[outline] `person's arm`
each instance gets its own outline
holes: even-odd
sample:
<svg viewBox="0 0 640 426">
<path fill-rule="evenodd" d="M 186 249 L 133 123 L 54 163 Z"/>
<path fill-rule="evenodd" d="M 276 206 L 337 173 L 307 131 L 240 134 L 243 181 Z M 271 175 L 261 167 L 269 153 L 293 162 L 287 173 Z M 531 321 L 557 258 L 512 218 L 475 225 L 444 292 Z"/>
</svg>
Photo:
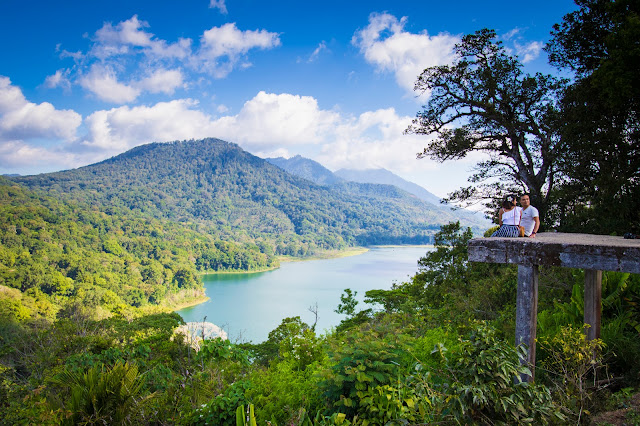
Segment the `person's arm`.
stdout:
<svg viewBox="0 0 640 426">
<path fill-rule="evenodd" d="M 499 215 L 498 213 L 499 219 L 499 226 L 503 225 L 502 224 L 503 209 L 501 208 L 499 211 Z"/>
<path fill-rule="evenodd" d="M 537 232 L 540 226 L 540 220 L 538 216 L 536 216 L 533 218 L 534 222 L 534 228 L 532 232 L 529 236 L 531 238 L 535 238 Z"/>
</svg>

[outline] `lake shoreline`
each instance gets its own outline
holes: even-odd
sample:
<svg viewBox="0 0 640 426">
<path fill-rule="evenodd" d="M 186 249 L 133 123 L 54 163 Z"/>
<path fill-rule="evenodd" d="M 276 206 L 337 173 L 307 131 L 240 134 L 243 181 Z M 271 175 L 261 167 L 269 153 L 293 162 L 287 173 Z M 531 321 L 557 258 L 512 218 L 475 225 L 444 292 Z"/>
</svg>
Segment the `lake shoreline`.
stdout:
<svg viewBox="0 0 640 426">
<path fill-rule="evenodd" d="M 248 341 L 261 342 L 268 338 L 268 334 L 280 324 L 284 318 L 300 317 L 302 321 L 310 324 L 317 320 L 316 330 L 325 330 L 338 325 L 345 317 L 335 312 L 345 288 L 351 288 L 359 304 L 364 304 L 367 291 L 377 289 L 386 290 L 391 288 L 395 282 L 405 282 L 419 270 L 417 261 L 434 249 L 415 245 L 383 248 L 371 247 L 332 253 L 323 253 L 325 258 L 308 262 L 298 261 L 282 263 L 279 269 L 268 273 L 246 274 L 216 274 L 203 277 L 206 293 L 210 298 L 209 302 L 177 311 L 186 322 L 201 321 L 206 316 L 207 320 L 222 327 L 228 334 L 231 340 L 240 338 Z M 308 308 L 318 306 L 316 315 Z M 344 257 L 337 260 L 338 255 Z"/>
<path fill-rule="evenodd" d="M 281 262 L 295 262 L 311 260 L 317 260 L 341 258 L 359 255 L 367 252 L 370 249 L 366 247 L 352 247 L 344 250 L 324 252 L 320 254 L 303 258 L 295 258 L 287 256 L 282 256 L 277 259 Z M 203 272 L 198 274 L 201 278 L 207 275 L 226 274 L 254 274 L 272 271 L 277 269 L 281 266 L 269 268 L 262 268 L 257 270 L 247 271 L 211 271 Z M 205 295 L 203 297 L 192 300 L 170 307 L 171 311 L 176 312 L 180 310 L 199 305 L 211 299 Z M 375 246 L 379 248 L 383 246 Z"/>
<path fill-rule="evenodd" d="M 203 303 L 211 299 L 206 295 L 195 299 L 176 304 L 176 305 L 169 308 L 172 312 L 174 312 L 190 307 L 196 306 Z"/>
<path fill-rule="evenodd" d="M 312 256 L 301 258 L 289 256 L 279 256 L 278 259 L 281 263 L 306 261 L 315 260 L 333 259 L 359 255 L 367 252 L 370 249 L 366 247 L 351 247 L 344 250 L 333 250 L 320 253 Z M 252 274 L 272 271 L 277 269 L 281 266 L 275 266 L 273 267 L 256 269 L 248 271 L 207 271 L 198 273 L 199 276 L 221 274 Z M 385 247 L 383 246 L 371 246 L 374 247 Z M 412 247 L 408 245 L 407 247 Z"/>
</svg>

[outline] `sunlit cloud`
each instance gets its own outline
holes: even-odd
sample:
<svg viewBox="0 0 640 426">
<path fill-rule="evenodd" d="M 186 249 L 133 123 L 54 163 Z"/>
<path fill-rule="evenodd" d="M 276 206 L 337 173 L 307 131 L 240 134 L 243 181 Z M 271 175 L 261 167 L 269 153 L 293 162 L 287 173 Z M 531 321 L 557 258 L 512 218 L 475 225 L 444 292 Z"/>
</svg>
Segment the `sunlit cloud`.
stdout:
<svg viewBox="0 0 640 426">
<path fill-rule="evenodd" d="M 251 65 L 243 59 L 250 49 L 270 49 L 280 45 L 279 35 L 265 30 L 247 31 L 240 31 L 234 23 L 228 23 L 218 27 L 214 27 L 205 31 L 201 39 L 201 46 L 194 59 L 201 71 L 207 72 L 218 78 L 224 78 L 238 65 L 245 68 Z"/>
<path fill-rule="evenodd" d="M 81 142 L 82 146 L 93 151 L 102 151 L 106 154 L 112 155 L 123 152 L 138 145 L 153 142 L 162 142 L 194 138 L 202 138 L 215 135 L 212 118 L 207 114 L 196 109 L 198 102 L 191 99 L 181 99 L 168 102 L 161 102 L 151 106 L 139 106 L 131 107 L 127 106 L 94 112 L 85 119 L 85 125 L 88 130 L 87 137 Z"/>
<path fill-rule="evenodd" d="M 173 94 L 177 88 L 184 86 L 184 80 L 182 72 L 179 70 L 172 70 L 158 69 L 153 71 L 151 75 L 143 79 L 135 85 L 139 88 L 143 89 L 151 93 L 158 93 Z"/>
<path fill-rule="evenodd" d="M 262 50 L 275 48 L 280 45 L 279 34 L 263 30 L 239 30 L 235 23 L 229 23 L 203 31 L 197 47 L 190 38 L 180 38 L 172 43 L 157 37 L 149 31 L 150 25 L 135 15 L 130 19 L 114 24 L 107 22 L 90 37 L 91 45 L 86 52 L 67 52 L 59 44 L 56 48 L 62 58 L 72 57 L 76 65 L 72 68 L 58 70 L 55 74 L 47 77 L 43 85 L 50 88 L 59 87 L 69 88 L 76 83 L 103 101 L 118 104 L 132 103 L 144 92 L 171 95 L 176 89 L 189 87 L 190 80 L 200 79 L 203 75 L 216 78 L 226 78 L 233 70 L 250 68 L 249 52 L 254 49 Z M 223 7 L 225 2 L 216 2 L 217 7 Z"/>
<path fill-rule="evenodd" d="M 83 76 L 79 79 L 79 83 L 82 87 L 91 92 L 100 99 L 106 101 L 120 104 L 134 101 L 141 93 L 140 89 L 134 87 L 118 81 L 115 71 L 109 67 L 103 67 L 97 64 L 94 64 L 87 75 Z"/>
<path fill-rule="evenodd" d="M 73 139 L 82 120 L 81 116 L 72 110 L 58 110 L 52 104 L 45 102 L 38 104 L 30 102 L 25 98 L 20 88 L 12 85 L 8 77 L 0 76 L 0 141 L 6 141 L 25 140 L 39 138 L 58 138 L 66 140 Z"/>
<path fill-rule="evenodd" d="M 433 36 L 424 31 L 417 34 L 411 33 L 404 30 L 407 20 L 406 16 L 400 19 L 387 13 L 379 14 L 375 13 L 369 16 L 369 25 L 363 29 L 356 32 L 352 39 L 352 44 L 360 49 L 366 60 L 381 72 L 394 72 L 397 84 L 412 94 L 415 82 L 425 68 L 449 63 L 453 60 L 452 51 L 455 44 L 460 41 L 459 37 L 447 33 L 443 33 Z"/>
<path fill-rule="evenodd" d="M 113 56 L 138 53 L 138 49 L 143 53 L 159 58 L 168 58 L 185 59 L 190 53 L 190 40 L 181 38 L 176 43 L 168 43 L 164 40 L 158 39 L 153 34 L 143 30 L 143 28 L 148 28 L 149 24 L 145 21 L 139 20 L 136 14 L 128 20 L 123 21 L 114 26 L 110 23 L 105 23 L 95 34 L 95 42 L 91 52 L 93 56 L 103 59 Z"/>
<path fill-rule="evenodd" d="M 317 144 L 327 140 L 340 120 L 339 114 L 334 112 L 320 109 L 316 99 L 312 97 L 287 94 L 278 94 L 259 92 L 255 97 L 245 103 L 237 115 L 224 117 L 216 122 L 216 126 L 221 134 L 238 142 L 251 150 L 268 150 L 283 146 Z"/>
</svg>

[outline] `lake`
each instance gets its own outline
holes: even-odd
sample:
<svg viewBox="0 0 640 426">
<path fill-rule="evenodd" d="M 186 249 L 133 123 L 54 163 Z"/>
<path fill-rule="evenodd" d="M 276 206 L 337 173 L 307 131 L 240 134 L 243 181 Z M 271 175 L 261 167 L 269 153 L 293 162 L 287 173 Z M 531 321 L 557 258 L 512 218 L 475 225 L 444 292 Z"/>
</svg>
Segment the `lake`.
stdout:
<svg viewBox="0 0 640 426">
<path fill-rule="evenodd" d="M 344 316 L 334 312 L 340 302 L 340 296 L 347 287 L 357 292 L 358 310 L 366 308 L 363 302 L 365 292 L 372 289 L 390 289 L 394 282 L 404 282 L 418 270 L 417 261 L 433 248 L 425 246 L 405 246 L 401 247 L 376 247 L 363 254 L 341 258 L 290 262 L 283 262 L 280 268 L 271 271 L 256 273 L 210 274 L 203 277 L 206 294 L 211 299 L 204 303 L 177 311 L 187 322 L 207 320 L 226 330 L 231 341 L 252 341 L 256 343 L 266 340 L 270 331 L 275 329 L 285 317 L 299 316 L 311 326 L 316 316 L 308 310 L 312 306 L 318 305 L 318 322 L 316 328 L 318 333 L 338 325 Z"/>
</svg>

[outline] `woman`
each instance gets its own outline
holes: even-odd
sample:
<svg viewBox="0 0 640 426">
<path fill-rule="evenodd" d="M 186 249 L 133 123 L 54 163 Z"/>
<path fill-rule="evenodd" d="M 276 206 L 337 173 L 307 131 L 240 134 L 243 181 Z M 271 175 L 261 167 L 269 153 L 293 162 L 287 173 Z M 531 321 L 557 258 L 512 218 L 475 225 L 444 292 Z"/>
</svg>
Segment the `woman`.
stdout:
<svg viewBox="0 0 640 426">
<path fill-rule="evenodd" d="M 493 237 L 519 237 L 519 227 L 521 219 L 522 209 L 516 206 L 516 198 L 513 194 L 506 197 L 502 204 L 502 207 L 499 211 L 498 215 L 500 228 L 491 235 Z"/>
</svg>

